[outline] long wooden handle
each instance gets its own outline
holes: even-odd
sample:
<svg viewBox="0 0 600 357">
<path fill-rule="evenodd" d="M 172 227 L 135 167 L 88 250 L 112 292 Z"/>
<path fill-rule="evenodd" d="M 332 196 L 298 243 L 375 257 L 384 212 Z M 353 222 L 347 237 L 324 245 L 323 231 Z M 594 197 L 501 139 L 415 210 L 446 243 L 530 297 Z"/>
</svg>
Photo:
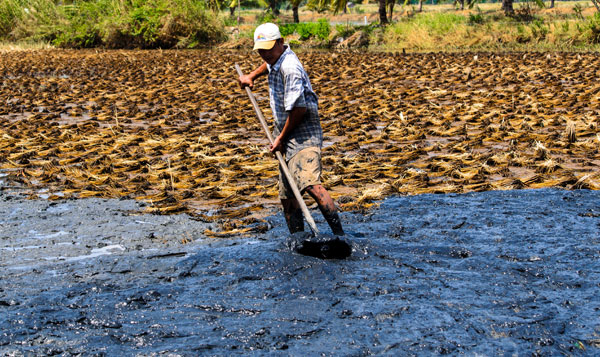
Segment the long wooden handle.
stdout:
<svg viewBox="0 0 600 357">
<path fill-rule="evenodd" d="M 276 156 L 279 162 L 283 172 L 302 210 L 304 217 L 309 225 L 314 234 L 318 234 L 319 232 L 313 219 L 308 209 L 296 184 L 280 151 L 276 151 Z M 267 123 L 249 86 L 244 87 L 251 102 L 270 143 L 273 144 L 273 139 L 268 127 Z M 236 62 L 235 68 L 239 76 L 243 76 L 243 73 Z"/>
</svg>

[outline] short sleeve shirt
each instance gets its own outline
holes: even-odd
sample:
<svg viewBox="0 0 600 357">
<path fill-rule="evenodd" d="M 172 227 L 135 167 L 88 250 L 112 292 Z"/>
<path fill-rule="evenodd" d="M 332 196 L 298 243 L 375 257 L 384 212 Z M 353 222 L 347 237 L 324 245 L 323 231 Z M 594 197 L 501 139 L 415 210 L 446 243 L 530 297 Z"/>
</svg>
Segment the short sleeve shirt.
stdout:
<svg viewBox="0 0 600 357">
<path fill-rule="evenodd" d="M 269 72 L 268 78 L 269 88 L 270 104 L 274 117 L 274 136 L 278 136 L 287 121 L 290 111 L 295 107 L 305 107 L 307 111 L 302 121 L 286 139 L 284 146 L 287 161 L 301 150 L 308 147 L 317 147 L 321 148 L 323 137 L 318 111 L 318 99 L 312 88 L 308 75 L 296 55 L 288 46 L 287 47 L 274 65 L 267 65 Z"/>
</svg>

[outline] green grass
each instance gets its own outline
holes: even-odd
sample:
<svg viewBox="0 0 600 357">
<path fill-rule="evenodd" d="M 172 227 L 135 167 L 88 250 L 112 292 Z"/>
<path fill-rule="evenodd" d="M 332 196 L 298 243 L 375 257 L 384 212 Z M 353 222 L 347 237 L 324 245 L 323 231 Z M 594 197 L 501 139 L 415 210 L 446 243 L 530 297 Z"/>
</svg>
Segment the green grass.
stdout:
<svg viewBox="0 0 600 357">
<path fill-rule="evenodd" d="M 331 31 L 331 27 L 329 23 L 326 19 L 321 19 L 315 23 L 299 23 L 281 24 L 280 29 L 281 35 L 285 37 L 294 33 L 298 34 L 300 40 L 307 40 L 313 38 L 323 41 L 327 40 L 329 35 Z"/>
<path fill-rule="evenodd" d="M 17 0 L 2 0 L 0 3 L 0 38 L 6 38 L 11 31 L 14 27 L 17 22 L 22 18 L 23 8 L 21 3 Z"/>
<path fill-rule="evenodd" d="M 529 21 L 521 21 L 507 17 L 500 17 L 496 14 L 472 13 L 466 15 L 440 12 L 417 14 L 397 22 L 385 28 L 374 48 L 393 51 L 405 49 L 411 51 L 459 51 L 474 50 L 478 51 L 523 50 L 545 51 L 552 50 L 579 50 L 583 49 L 598 50 L 600 41 L 600 13 L 580 19 L 575 16 L 549 16 L 535 13 Z"/>
<path fill-rule="evenodd" d="M 451 13 L 422 13 L 416 15 L 409 23 L 413 26 L 423 27 L 428 29 L 431 32 L 437 35 L 443 36 L 453 31 L 459 25 L 467 23 L 468 20 L 465 16 Z"/>
<path fill-rule="evenodd" d="M 58 47 L 79 48 L 91 47 L 128 48 L 144 48 L 201 47 L 226 40 L 224 25 L 202 2 L 191 0 L 115 0 L 79 1 L 71 5 L 56 5 L 52 0 L 2 0 L 0 7 L 0 40 L 44 42 L 49 42 Z"/>
</svg>

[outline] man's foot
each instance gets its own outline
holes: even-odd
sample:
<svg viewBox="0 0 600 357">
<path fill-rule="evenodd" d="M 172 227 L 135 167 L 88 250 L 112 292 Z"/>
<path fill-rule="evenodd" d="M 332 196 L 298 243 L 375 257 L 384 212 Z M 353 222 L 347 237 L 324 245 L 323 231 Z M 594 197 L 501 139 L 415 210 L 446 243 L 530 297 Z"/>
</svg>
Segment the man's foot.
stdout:
<svg viewBox="0 0 600 357">
<path fill-rule="evenodd" d="M 305 233 L 299 233 L 291 235 L 287 243 L 289 248 L 298 253 L 304 255 L 314 257 L 321 259 L 344 259 L 348 257 L 352 254 L 352 247 L 347 241 L 330 235 L 319 235 L 315 237 L 307 232 Z"/>
</svg>

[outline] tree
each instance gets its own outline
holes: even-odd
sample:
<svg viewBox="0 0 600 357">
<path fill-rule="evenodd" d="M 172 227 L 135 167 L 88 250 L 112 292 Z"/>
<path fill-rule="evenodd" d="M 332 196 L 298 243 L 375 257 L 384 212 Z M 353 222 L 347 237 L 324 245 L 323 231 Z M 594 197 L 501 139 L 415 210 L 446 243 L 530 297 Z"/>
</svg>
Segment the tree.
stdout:
<svg viewBox="0 0 600 357">
<path fill-rule="evenodd" d="M 389 23 L 386 15 L 386 10 L 387 0 L 379 0 L 379 13 L 380 23 L 383 25 L 385 25 Z"/>
<path fill-rule="evenodd" d="M 393 9 L 395 4 L 395 0 L 387 0 L 388 5 L 389 9 L 388 8 L 389 20 L 392 21 L 393 21 Z"/>
<path fill-rule="evenodd" d="M 280 2 L 279 0 L 268 0 L 268 3 L 269 7 L 274 15 L 277 16 L 281 13 L 280 12 L 278 6 Z"/>
<path fill-rule="evenodd" d="M 230 12 L 230 16 L 232 16 L 233 17 L 235 13 L 235 9 L 237 8 L 238 4 L 238 0 L 232 0 L 230 3 L 229 8 Z"/>
<path fill-rule="evenodd" d="M 299 6 L 302 1 L 303 0 L 291 0 L 290 2 L 292 6 L 293 14 L 293 20 L 295 23 L 299 23 L 299 15 L 298 10 L 299 12 Z"/>
<path fill-rule="evenodd" d="M 502 0 L 502 9 L 504 12 L 506 16 L 510 16 L 514 14 L 513 1 L 514 0 Z"/>
</svg>

